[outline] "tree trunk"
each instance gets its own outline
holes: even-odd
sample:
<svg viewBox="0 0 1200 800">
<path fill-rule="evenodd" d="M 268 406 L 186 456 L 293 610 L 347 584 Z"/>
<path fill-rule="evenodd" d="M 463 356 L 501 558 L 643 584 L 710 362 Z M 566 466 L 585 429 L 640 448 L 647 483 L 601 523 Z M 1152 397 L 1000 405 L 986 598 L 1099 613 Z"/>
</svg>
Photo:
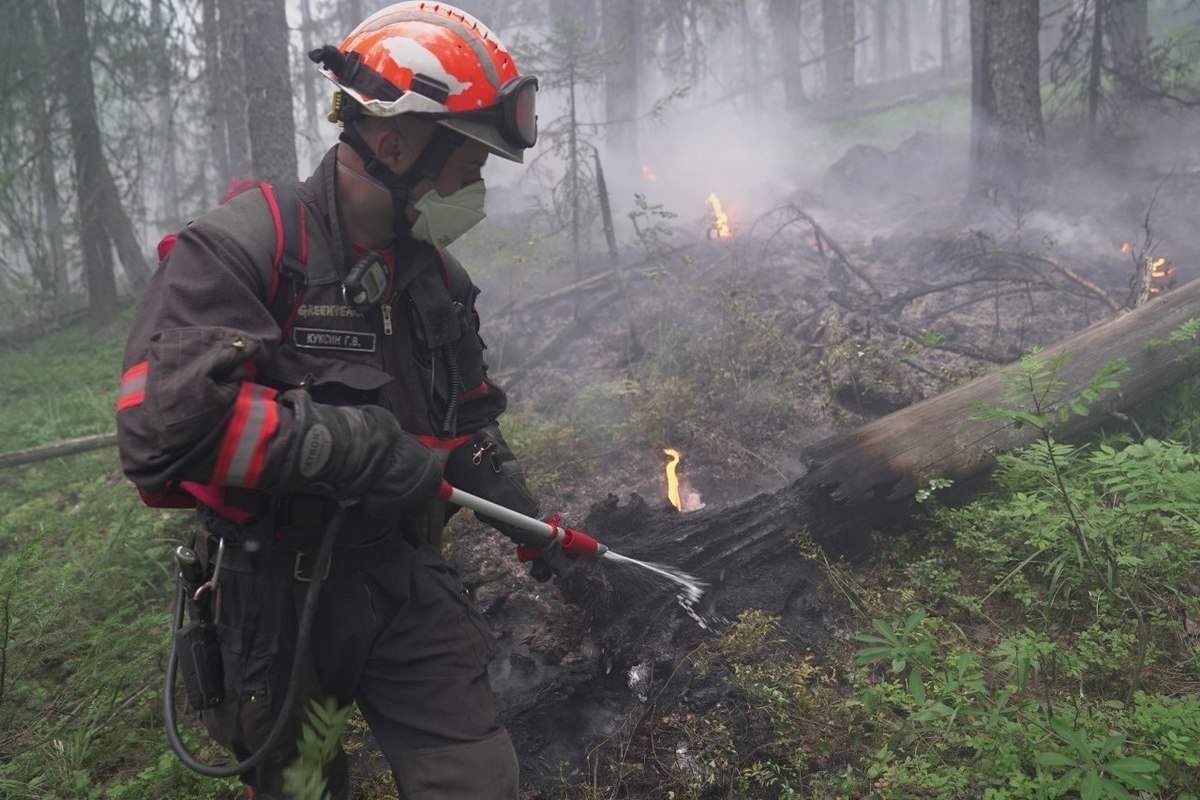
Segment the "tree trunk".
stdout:
<svg viewBox="0 0 1200 800">
<path fill-rule="evenodd" d="M 791 0 L 771 0 L 769 8 L 785 92 L 785 101 L 787 108 L 795 110 L 801 107 L 805 99 L 802 79 L 800 42 L 801 26 L 801 5 Z"/>
<path fill-rule="evenodd" d="M 1103 40 L 1103 32 L 1105 25 L 1105 3 L 1101 0 L 1092 0 L 1093 11 L 1092 24 L 1093 28 L 1087 89 L 1087 105 L 1089 128 L 1089 132 L 1094 141 L 1097 131 L 1097 122 L 1101 97 L 1101 84 L 1104 53 Z"/>
<path fill-rule="evenodd" d="M 1149 83 L 1151 68 L 1149 57 L 1150 38 L 1149 33 L 1147 0 L 1109 0 L 1107 31 L 1111 47 L 1115 87 L 1118 103 L 1126 110 L 1130 110 L 1146 92 Z"/>
<path fill-rule="evenodd" d="M 63 214 L 59 196 L 52 123 L 56 116 L 50 113 L 50 107 L 57 104 L 48 100 L 48 94 L 54 99 L 53 93 L 45 91 L 35 81 L 27 79 L 24 58 L 18 58 L 14 71 L 23 87 L 27 89 L 23 94 L 29 116 L 38 180 L 38 187 L 45 243 L 45 263 L 34 266 L 33 271 L 40 290 L 50 299 L 54 308 L 61 307 L 58 301 L 65 301 L 69 292 L 69 279 L 63 235 Z M 15 13 L 7 20 L 16 41 L 32 43 L 37 53 L 55 53 L 53 9 L 39 2 L 34 8 L 36 15 L 29 9 L 12 9 Z"/>
<path fill-rule="evenodd" d="M 112 244 L 105 224 L 104 183 L 102 173 L 106 172 L 97 117 L 91 62 L 91 50 L 83 0 L 56 0 L 59 22 L 59 36 L 62 73 L 57 81 L 66 99 L 75 163 L 75 176 L 84 277 L 89 299 L 89 318 L 94 327 L 102 326 L 115 318 L 118 310 L 117 292 L 113 269 Z"/>
<path fill-rule="evenodd" d="M 846 40 L 843 28 L 842 0 L 822 0 L 823 45 L 826 56 L 824 61 L 825 77 L 825 96 L 830 99 L 841 98 L 846 78 L 845 74 L 847 59 Z"/>
<path fill-rule="evenodd" d="M 618 165 L 621 172 L 625 172 L 638 162 L 638 139 L 637 122 L 639 95 L 638 81 L 640 42 L 639 3 L 635 0 L 603 0 L 603 32 L 606 51 L 610 61 L 605 73 L 605 118 L 607 123 L 606 146 L 608 163 Z"/>
<path fill-rule="evenodd" d="M 340 0 L 341 17 L 343 30 L 339 31 L 339 35 L 345 36 L 354 30 L 365 19 L 366 15 L 363 0 Z"/>
<path fill-rule="evenodd" d="M 314 22 L 311 9 L 311 0 L 300 0 L 302 52 L 305 67 L 303 71 L 304 97 L 304 113 L 300 131 L 306 143 L 306 155 L 310 161 L 315 162 L 321 155 L 319 150 L 320 138 L 313 133 L 320 122 L 318 103 L 318 79 L 324 84 L 324 80 L 309 61 L 307 55 L 314 47 Z"/>
<path fill-rule="evenodd" d="M 241 0 L 218 0 L 218 22 L 220 33 L 220 82 L 216 112 L 226 133 L 228 159 L 226 172 L 222 177 L 218 192 L 223 193 L 231 179 L 248 177 L 251 172 L 246 77 L 247 67 L 243 52 L 244 12 Z"/>
<path fill-rule="evenodd" d="M 217 173 L 215 182 L 216 194 L 207 198 L 214 205 L 231 174 L 225 117 L 223 107 L 225 95 L 222 77 L 221 34 L 218 18 L 217 0 L 202 0 L 202 30 L 206 111 L 205 118 L 208 137 L 208 147 Z"/>
<path fill-rule="evenodd" d="M 760 57 L 760 48 L 750 16 L 747 0 L 740 0 L 737 6 L 738 24 L 742 50 L 746 66 L 744 73 L 737 75 L 738 79 L 746 88 L 744 93 L 748 98 L 752 107 L 762 108 L 762 67 Z M 772 26 L 778 42 L 786 29 L 781 30 L 772 15 Z M 769 8 L 773 16 L 774 7 L 780 0 L 771 0 Z"/>
<path fill-rule="evenodd" d="M 258 180 L 282 184 L 296 181 L 298 174 L 290 72 L 286 5 L 284 0 L 249 0 L 244 3 L 245 31 L 243 54 L 247 92 L 249 133 L 253 176 Z"/>
<path fill-rule="evenodd" d="M 173 67 L 169 50 L 171 28 L 170 19 L 174 16 L 167 0 L 150 0 L 150 28 L 153 35 L 153 51 L 152 60 L 156 93 L 155 101 L 158 133 L 161 138 L 159 165 L 161 184 L 159 188 L 163 197 L 168 227 L 177 227 L 183 222 L 179 218 L 179 190 L 176 154 L 175 106 L 172 79 Z"/>
<path fill-rule="evenodd" d="M 899 75 L 904 76 L 910 74 L 912 70 L 910 9 L 909 4 L 910 0 L 896 0 L 896 20 L 899 67 Z"/>
<path fill-rule="evenodd" d="M 971 0 L 972 90 L 971 193 L 978 196 L 998 195 L 1009 202 L 1024 203 L 1043 186 L 1047 176 L 1039 78 L 1038 33 L 1040 23 L 1037 0 Z"/>
<path fill-rule="evenodd" d="M 856 50 L 857 34 L 855 6 L 856 0 L 841 0 L 842 8 L 842 27 L 844 38 L 844 58 L 843 63 L 845 67 L 843 89 L 843 103 L 848 106 L 853 99 L 856 76 Z"/>
</svg>

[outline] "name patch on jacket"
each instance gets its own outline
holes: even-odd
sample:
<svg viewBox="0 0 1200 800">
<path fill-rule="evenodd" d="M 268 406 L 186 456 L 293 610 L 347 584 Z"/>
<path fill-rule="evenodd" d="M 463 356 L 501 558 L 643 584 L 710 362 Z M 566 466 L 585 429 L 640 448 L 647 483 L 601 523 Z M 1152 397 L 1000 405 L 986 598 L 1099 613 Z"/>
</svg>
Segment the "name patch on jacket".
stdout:
<svg viewBox="0 0 1200 800">
<path fill-rule="evenodd" d="M 372 333 L 295 327 L 293 331 L 294 343 L 297 348 L 367 352 L 375 352 L 376 346 L 376 335 Z"/>
</svg>

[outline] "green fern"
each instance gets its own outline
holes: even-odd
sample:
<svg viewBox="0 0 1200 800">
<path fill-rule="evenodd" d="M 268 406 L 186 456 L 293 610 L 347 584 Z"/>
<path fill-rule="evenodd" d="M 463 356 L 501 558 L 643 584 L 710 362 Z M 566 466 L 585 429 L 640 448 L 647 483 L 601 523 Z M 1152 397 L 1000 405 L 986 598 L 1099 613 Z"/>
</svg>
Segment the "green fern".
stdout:
<svg viewBox="0 0 1200 800">
<path fill-rule="evenodd" d="M 284 772 L 284 791 L 295 800 L 328 800 L 327 781 L 323 773 L 323 768 L 334 759 L 341 737 L 353 708 L 350 704 L 339 709 L 335 699 L 331 697 L 321 702 L 314 700 L 310 703 L 301 736 L 297 743 L 297 757 Z"/>
</svg>

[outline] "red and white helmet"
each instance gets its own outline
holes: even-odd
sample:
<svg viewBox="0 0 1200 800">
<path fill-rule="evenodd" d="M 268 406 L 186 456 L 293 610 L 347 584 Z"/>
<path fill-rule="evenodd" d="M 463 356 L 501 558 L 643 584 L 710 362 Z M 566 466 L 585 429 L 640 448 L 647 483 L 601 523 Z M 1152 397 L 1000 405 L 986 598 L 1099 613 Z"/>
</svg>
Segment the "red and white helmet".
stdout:
<svg viewBox="0 0 1200 800">
<path fill-rule="evenodd" d="M 312 52 L 309 57 L 321 64 L 320 71 L 355 103 L 336 98 L 331 120 L 346 120 L 358 113 L 379 117 L 407 115 L 430 119 L 481 142 L 497 155 L 518 162 L 523 161 L 523 152 L 537 141 L 535 102 L 537 78 L 521 75 L 509 52 L 486 26 L 460 9 L 444 3 L 414 0 L 394 4 L 368 17 L 336 48 L 328 46 Z"/>
</svg>

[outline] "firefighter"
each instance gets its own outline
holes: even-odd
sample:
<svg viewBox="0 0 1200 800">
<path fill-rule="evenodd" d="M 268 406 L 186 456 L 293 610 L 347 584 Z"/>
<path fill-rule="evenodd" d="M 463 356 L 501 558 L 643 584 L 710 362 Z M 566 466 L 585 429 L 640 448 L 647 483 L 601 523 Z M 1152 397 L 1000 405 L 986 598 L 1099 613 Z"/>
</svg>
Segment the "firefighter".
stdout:
<svg viewBox="0 0 1200 800">
<path fill-rule="evenodd" d="M 335 699 L 340 707 L 356 702 L 392 769 L 401 798 L 516 798 L 518 767 L 511 740 L 499 721 L 487 674 L 493 637 L 438 547 L 448 509 L 437 499 L 443 480 L 530 515 L 538 508 L 495 422 L 506 406 L 505 393 L 488 378 L 474 303 L 478 291 L 460 264 L 442 249 L 483 217 L 482 167 L 491 155 L 519 162 L 536 140 L 535 77 L 520 74 L 506 49 L 484 25 L 451 5 L 405 1 L 370 16 L 337 47 L 325 46 L 309 55 L 336 87 L 331 117 L 343 130 L 310 179 L 293 186 L 244 192 L 196 220 L 179 234 L 139 306 L 128 342 L 117 417 L 123 470 L 152 505 L 195 505 L 202 523 L 195 548 L 211 571 L 219 549 L 222 571 L 212 604 L 225 699 L 202 713 L 208 731 L 238 759 L 260 747 L 276 719 L 289 712 L 287 736 L 244 779 L 253 798 L 279 798 L 309 700 Z M 298 610 L 312 579 L 323 581 L 309 652 L 295 652 Z M 313 575 L 313 556 L 338 503 L 349 506 L 326 575 Z M 332 797 L 348 797 L 347 759 L 340 749 L 325 773 Z M 569 566 L 561 551 L 543 550 L 534 577 Z M 289 710 L 280 706 L 296 663 L 302 701 Z M 504 525 L 491 523 L 521 544 L 534 544 Z"/>
</svg>

